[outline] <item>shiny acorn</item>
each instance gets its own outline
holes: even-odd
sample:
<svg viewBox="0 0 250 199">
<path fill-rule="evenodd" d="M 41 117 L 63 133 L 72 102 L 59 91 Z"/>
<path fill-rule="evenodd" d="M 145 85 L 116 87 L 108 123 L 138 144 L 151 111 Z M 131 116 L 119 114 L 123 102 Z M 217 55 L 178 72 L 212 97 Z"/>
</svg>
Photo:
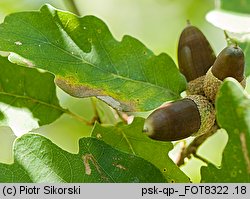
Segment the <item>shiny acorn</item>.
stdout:
<svg viewBox="0 0 250 199">
<path fill-rule="evenodd" d="M 144 132 L 151 138 L 156 140 L 167 141 L 173 141 L 182 139 L 186 138 L 190 136 L 195 136 L 203 134 L 207 132 L 213 125 L 215 121 L 215 111 L 213 106 L 204 96 L 196 95 L 191 95 L 176 102 L 167 103 L 157 109 L 151 113 L 145 122 L 144 128 Z"/>
<path fill-rule="evenodd" d="M 197 27 L 193 26 L 188 23 L 187 27 L 183 30 L 181 34 L 179 39 L 178 50 L 178 63 L 180 71 L 186 78 L 188 82 L 187 94 L 197 94 L 204 95 L 203 88 L 203 83 L 205 75 L 208 70 L 213 64 L 216 58 L 215 54 L 211 46 L 208 41 L 204 35 Z"/>
<path fill-rule="evenodd" d="M 244 54 L 240 47 L 236 45 L 230 45 L 223 49 L 218 56 L 213 65 L 208 71 L 206 75 L 204 80 L 204 84 L 203 88 L 205 95 L 208 99 L 214 103 L 215 101 L 216 95 L 220 85 L 221 85 L 223 80 L 228 77 L 232 77 L 234 78 L 239 82 L 240 82 L 243 87 L 245 87 L 246 82 L 244 74 L 244 64 L 245 66 L 244 58 Z"/>
</svg>

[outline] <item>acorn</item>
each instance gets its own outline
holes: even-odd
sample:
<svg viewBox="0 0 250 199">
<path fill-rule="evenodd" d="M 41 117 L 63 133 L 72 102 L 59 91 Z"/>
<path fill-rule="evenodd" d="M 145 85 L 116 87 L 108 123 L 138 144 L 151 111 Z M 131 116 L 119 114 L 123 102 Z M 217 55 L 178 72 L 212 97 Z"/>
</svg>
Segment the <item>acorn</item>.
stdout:
<svg viewBox="0 0 250 199">
<path fill-rule="evenodd" d="M 151 138 L 156 140 L 167 141 L 174 141 L 186 138 L 190 136 L 197 136 L 205 133 L 214 125 L 215 119 L 215 110 L 213 106 L 204 96 L 198 95 L 191 95 L 187 97 L 175 102 L 167 103 L 152 112 L 149 116 L 145 121 L 144 128 L 144 132 Z"/>
<path fill-rule="evenodd" d="M 219 88 L 225 78 L 230 77 L 235 78 L 244 88 L 246 84 L 244 73 L 245 60 L 244 62 L 244 54 L 242 50 L 239 46 L 235 45 L 230 45 L 223 49 L 218 56 L 213 65 L 208 71 L 205 77 L 203 89 L 206 97 L 214 103 L 215 101 L 216 95 Z"/>
<path fill-rule="evenodd" d="M 187 26 L 182 32 L 179 39 L 178 50 L 178 63 L 180 71 L 186 78 L 188 82 L 187 94 L 195 95 L 197 94 L 204 95 L 203 88 L 203 83 L 205 75 L 208 70 L 213 64 L 216 58 L 215 54 L 211 46 L 208 41 L 204 35 L 197 27 L 193 26 L 188 22 Z"/>
</svg>

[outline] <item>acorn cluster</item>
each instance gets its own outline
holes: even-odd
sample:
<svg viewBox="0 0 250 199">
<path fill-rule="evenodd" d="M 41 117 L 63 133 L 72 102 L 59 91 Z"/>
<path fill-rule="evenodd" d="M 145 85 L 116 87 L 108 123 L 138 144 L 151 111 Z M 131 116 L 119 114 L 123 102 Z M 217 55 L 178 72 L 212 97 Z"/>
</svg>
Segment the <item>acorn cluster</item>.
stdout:
<svg viewBox="0 0 250 199">
<path fill-rule="evenodd" d="M 173 141 L 183 139 L 192 136 L 198 136 L 208 132 L 212 128 L 216 121 L 215 114 L 215 108 L 214 106 L 216 95 L 220 86 L 225 78 L 230 77 L 235 78 L 245 88 L 244 64 L 244 54 L 240 47 L 236 44 L 225 47 L 216 58 L 212 48 L 205 36 L 197 27 L 193 26 L 188 23 L 187 27 L 182 32 L 179 39 L 178 50 L 178 62 L 180 72 L 185 76 L 188 83 L 187 90 L 186 89 L 187 97 L 180 100 L 168 103 L 163 105 L 151 113 L 145 122 L 144 130 L 149 137 L 153 139 L 165 141 Z"/>
</svg>

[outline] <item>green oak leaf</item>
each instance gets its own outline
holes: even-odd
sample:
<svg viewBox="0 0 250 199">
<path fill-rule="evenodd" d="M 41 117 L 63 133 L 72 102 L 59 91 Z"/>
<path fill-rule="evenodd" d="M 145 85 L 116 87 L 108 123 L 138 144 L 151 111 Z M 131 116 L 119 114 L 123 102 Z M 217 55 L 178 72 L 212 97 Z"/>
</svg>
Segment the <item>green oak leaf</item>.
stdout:
<svg viewBox="0 0 250 199">
<path fill-rule="evenodd" d="M 242 49 L 244 53 L 245 57 L 245 75 L 248 76 L 250 75 L 250 42 L 246 42 L 242 43 L 239 42 L 239 45 Z"/>
<path fill-rule="evenodd" d="M 121 42 L 114 39 L 105 23 L 99 19 L 93 16 L 86 16 L 81 18 L 68 12 L 58 10 L 49 5 L 44 5 L 40 11 L 35 11 L 16 13 L 7 16 L 4 21 L 0 26 L 0 50 L 5 51 L 13 52 L 28 60 L 28 65 L 44 69 L 49 71 L 57 76 L 56 84 L 71 95 L 77 97 L 82 97 L 95 96 L 109 104 L 116 109 L 127 111 L 142 111 L 151 110 L 157 107 L 166 101 L 176 99 L 180 97 L 179 93 L 185 90 L 186 84 L 185 78 L 181 75 L 172 59 L 165 53 L 156 56 L 139 41 L 131 36 L 124 36 Z"/>
<path fill-rule="evenodd" d="M 14 146 L 14 164 L 10 165 L 4 164 L 0 164 L 1 173 L 0 182 L 16 182 L 14 181 L 23 182 L 49 182 L 65 183 L 80 182 L 166 182 L 166 180 L 162 174 L 154 165 L 143 159 L 133 155 L 121 152 L 113 148 L 102 141 L 92 138 L 82 138 L 79 142 L 79 154 L 73 154 L 63 150 L 46 138 L 37 134 L 25 134 L 25 135 L 17 139 Z M 18 173 L 17 179 L 13 174 Z"/>
<path fill-rule="evenodd" d="M 42 125 L 50 123 L 57 119 L 63 113 L 68 111 L 60 107 L 56 93 L 54 79 L 53 75 L 47 72 L 40 72 L 34 68 L 29 68 L 17 65 L 9 62 L 7 58 L 0 56 L 0 101 L 11 106 L 22 108 L 28 108 L 32 113 L 34 117 L 38 119 L 39 124 Z M 4 116 L 4 110 L 3 113 Z"/>
<path fill-rule="evenodd" d="M 144 118 L 135 118 L 132 124 L 128 125 L 123 123 L 119 123 L 115 126 L 103 126 L 97 123 L 96 123 L 92 132 L 92 136 L 104 141 L 115 148 L 120 150 L 143 158 L 147 160 L 156 166 L 161 170 L 168 182 L 189 182 L 189 178 L 180 170 L 168 156 L 169 151 L 172 150 L 173 146 L 171 142 L 163 142 L 150 139 L 146 135 L 142 133 L 144 122 Z"/>
<path fill-rule="evenodd" d="M 202 182 L 250 182 L 250 116 L 250 101 L 249 97 L 243 90 L 239 83 L 235 80 L 229 77 L 222 85 L 217 97 L 216 101 L 217 121 L 220 127 L 224 128 L 228 133 L 229 138 L 226 146 L 223 153 L 222 163 L 220 168 L 216 168 L 213 164 L 209 164 L 208 167 L 203 167 L 201 171 L 202 178 Z"/>
</svg>

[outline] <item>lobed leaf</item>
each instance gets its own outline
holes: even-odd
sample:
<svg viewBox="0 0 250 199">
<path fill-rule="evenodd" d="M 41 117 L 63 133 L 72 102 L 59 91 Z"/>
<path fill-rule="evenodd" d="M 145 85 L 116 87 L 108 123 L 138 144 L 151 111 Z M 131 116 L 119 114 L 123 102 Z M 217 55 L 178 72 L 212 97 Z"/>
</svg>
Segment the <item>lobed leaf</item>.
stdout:
<svg viewBox="0 0 250 199">
<path fill-rule="evenodd" d="M 40 72 L 36 69 L 19 66 L 15 64 L 10 63 L 6 58 L 0 56 L 0 101 L 11 106 L 22 108 L 28 108 L 32 113 L 34 117 L 38 119 L 39 124 L 42 125 L 50 123 L 57 119 L 63 113 L 67 111 L 60 106 L 56 94 L 55 86 L 54 81 L 54 76 L 47 72 Z M 0 116 L 0 121 L 4 115 L 4 111 Z"/>
<path fill-rule="evenodd" d="M 116 109 L 128 111 L 142 111 L 154 109 L 166 101 L 177 99 L 186 86 L 185 78 L 181 75 L 172 59 L 166 54 L 155 55 L 140 42 L 136 39 L 129 36 L 124 36 L 121 43 L 114 39 L 105 23 L 93 16 L 87 16 L 80 18 L 68 12 L 64 12 L 56 9 L 49 5 L 44 5 L 40 11 L 24 12 L 12 14 L 6 17 L 4 23 L 0 25 L 0 50 L 14 52 L 28 60 L 29 65 L 44 69 L 49 71 L 56 75 L 57 79 L 57 85 L 72 96 L 81 97 L 95 96 L 106 102 Z"/>
<path fill-rule="evenodd" d="M 132 124 L 126 126 L 123 122 L 119 123 L 115 126 L 103 126 L 98 123 L 96 123 L 92 132 L 92 136 L 104 141 L 108 144 L 122 151 L 141 157 L 150 162 L 160 169 L 160 170 L 168 181 L 169 182 L 189 182 L 189 178 L 184 174 L 168 156 L 169 151 L 172 150 L 173 146 L 171 142 L 164 142 L 153 140 L 149 138 L 144 134 L 142 132 L 143 127 L 144 123 L 144 119 L 140 118 L 135 118 Z"/>
<path fill-rule="evenodd" d="M 166 181 L 162 174 L 155 166 L 143 159 L 130 154 L 121 152 L 104 143 L 94 138 L 82 138 L 79 142 L 79 154 L 72 154 L 63 150 L 46 138 L 37 134 L 26 134 L 16 140 L 14 148 L 14 155 L 15 163 L 11 165 L 0 164 L 1 173 L 0 181 L 3 182 L 31 182 L 55 182 L 59 183 L 74 182 L 164 182 Z M 18 173 L 17 177 L 15 177 L 14 173 Z"/>
<path fill-rule="evenodd" d="M 217 120 L 218 124 L 228 132 L 229 139 L 223 153 L 222 163 L 220 168 L 216 168 L 214 165 L 210 164 L 206 167 L 203 167 L 201 171 L 202 178 L 202 182 L 250 182 L 250 116 L 250 101 L 249 97 L 243 90 L 239 83 L 235 80 L 229 77 L 222 85 L 217 97 L 216 102 Z"/>
</svg>

